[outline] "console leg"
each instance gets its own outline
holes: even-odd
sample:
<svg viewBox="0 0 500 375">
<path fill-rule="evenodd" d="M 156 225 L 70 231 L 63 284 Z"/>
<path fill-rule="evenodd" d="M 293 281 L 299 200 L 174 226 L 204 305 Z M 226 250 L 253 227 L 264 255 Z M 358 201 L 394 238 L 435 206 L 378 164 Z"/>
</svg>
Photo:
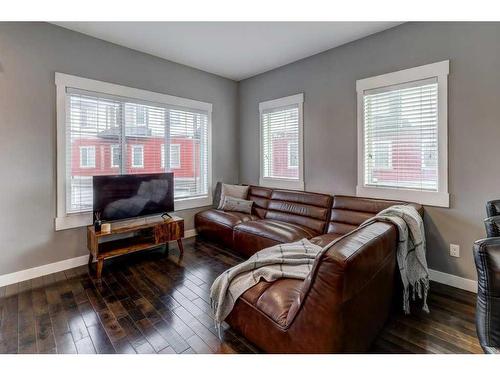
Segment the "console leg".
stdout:
<svg viewBox="0 0 500 375">
<path fill-rule="evenodd" d="M 99 280 L 100 279 L 102 274 L 103 264 L 104 260 L 103 259 L 99 259 L 97 263 L 97 267 L 96 276 Z"/>
<path fill-rule="evenodd" d="M 91 253 L 89 256 L 88 265 L 89 269 L 91 267 L 93 260 L 93 256 Z"/>
<path fill-rule="evenodd" d="M 177 242 L 181 258 L 183 255 L 184 251 L 182 241 L 181 239 L 178 239 Z"/>
</svg>

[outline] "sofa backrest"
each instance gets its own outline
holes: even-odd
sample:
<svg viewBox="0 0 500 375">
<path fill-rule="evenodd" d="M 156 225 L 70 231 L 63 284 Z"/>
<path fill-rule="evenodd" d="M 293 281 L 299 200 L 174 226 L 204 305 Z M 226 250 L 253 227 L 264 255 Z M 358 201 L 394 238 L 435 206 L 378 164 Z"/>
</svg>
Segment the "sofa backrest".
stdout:
<svg viewBox="0 0 500 375">
<path fill-rule="evenodd" d="M 345 234 L 351 231 L 368 219 L 373 217 L 379 212 L 393 205 L 400 204 L 412 204 L 422 215 L 422 207 L 417 204 L 391 200 L 387 200 L 367 198 L 351 196 L 335 195 L 333 201 L 329 223 L 327 229 L 327 233 Z"/>
<path fill-rule="evenodd" d="M 366 220 L 374 216 L 379 212 L 393 205 L 400 204 L 409 204 L 415 207 L 423 216 L 423 208 L 420 204 L 399 201 L 340 195 L 332 196 L 325 194 L 278 189 L 250 185 L 247 199 L 254 201 L 252 213 L 261 219 L 273 219 L 308 227 L 319 233 L 333 233 L 344 235 L 357 227 Z"/>
<path fill-rule="evenodd" d="M 252 209 L 252 213 L 261 219 L 264 219 L 273 190 L 269 188 L 257 186 L 249 186 L 248 194 L 247 199 L 254 202 Z"/>
<path fill-rule="evenodd" d="M 318 233 L 324 233 L 328 221 L 330 208 L 332 203 L 332 196 L 326 194 L 312 193 L 299 191 L 283 190 L 275 189 L 272 193 L 267 205 L 267 209 L 265 215 L 265 219 L 278 220 L 307 227 Z"/>
</svg>

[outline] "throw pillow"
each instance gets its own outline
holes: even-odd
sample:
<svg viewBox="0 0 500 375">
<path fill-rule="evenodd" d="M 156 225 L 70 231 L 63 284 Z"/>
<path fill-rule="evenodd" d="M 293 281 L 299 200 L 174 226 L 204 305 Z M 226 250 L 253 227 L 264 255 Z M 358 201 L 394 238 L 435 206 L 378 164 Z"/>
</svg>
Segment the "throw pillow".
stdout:
<svg viewBox="0 0 500 375">
<path fill-rule="evenodd" d="M 233 185 L 226 184 L 222 184 L 220 201 L 219 204 L 218 209 L 222 209 L 222 207 L 224 203 L 224 199 L 227 195 L 228 196 L 240 199 L 246 199 L 247 197 L 249 186 Z"/>
<path fill-rule="evenodd" d="M 214 192 L 212 205 L 214 209 L 218 209 L 219 205 L 220 205 L 221 195 L 222 186 L 222 182 L 218 181 L 220 182 L 217 182 Z"/>
<path fill-rule="evenodd" d="M 236 198 L 228 196 L 227 195 L 224 199 L 223 205 L 222 206 L 222 210 L 227 211 L 234 211 L 246 213 L 251 214 L 252 207 L 253 203 L 253 201 Z"/>
</svg>

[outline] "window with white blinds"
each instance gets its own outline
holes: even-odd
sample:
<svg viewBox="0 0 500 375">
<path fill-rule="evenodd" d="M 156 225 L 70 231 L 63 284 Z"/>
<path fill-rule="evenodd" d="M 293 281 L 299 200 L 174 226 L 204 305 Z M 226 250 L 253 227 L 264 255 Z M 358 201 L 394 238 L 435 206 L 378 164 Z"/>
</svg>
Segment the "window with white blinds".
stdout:
<svg viewBox="0 0 500 375">
<path fill-rule="evenodd" d="M 64 156 L 64 160 L 58 160 L 58 216 L 55 227 L 61 229 L 86 224 L 88 220 L 78 220 L 72 217 L 77 214 L 86 214 L 92 212 L 92 176 L 103 175 L 138 174 L 174 172 L 174 193 L 176 210 L 210 204 L 210 140 L 211 104 L 194 101 L 66 75 L 59 75 L 58 94 L 58 147 L 63 146 L 63 150 L 58 152 L 58 157 Z M 64 112 L 64 117 L 60 116 L 60 111 Z M 64 179 L 60 179 L 60 174 L 64 174 Z M 63 100 L 64 110 L 60 109 Z"/>
<path fill-rule="evenodd" d="M 283 98 L 260 103 L 261 161 L 261 184 L 265 186 L 278 187 L 297 189 L 303 189 L 304 185 L 303 180 L 303 163 L 302 142 L 303 126 L 302 119 L 303 95 L 299 94 Z"/>
<path fill-rule="evenodd" d="M 448 205 L 447 179 L 446 136 L 446 89 L 448 61 L 357 81 L 359 113 L 358 122 L 361 128 L 358 153 L 360 157 L 358 193 L 381 198 L 402 199 L 433 205 Z"/>
</svg>

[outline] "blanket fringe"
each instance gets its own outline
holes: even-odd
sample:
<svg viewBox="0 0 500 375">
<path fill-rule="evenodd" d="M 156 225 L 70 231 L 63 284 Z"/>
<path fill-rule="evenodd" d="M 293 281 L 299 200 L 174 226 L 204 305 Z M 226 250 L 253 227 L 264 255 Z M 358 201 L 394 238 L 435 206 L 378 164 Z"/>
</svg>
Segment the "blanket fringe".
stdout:
<svg viewBox="0 0 500 375">
<path fill-rule="evenodd" d="M 431 312 L 430 311 L 428 306 L 427 301 L 428 292 L 430 287 L 429 277 L 422 279 L 416 281 L 412 284 L 405 288 L 404 293 L 404 302 L 403 307 L 405 314 L 410 314 L 410 286 L 412 290 L 412 300 L 415 302 L 417 295 L 419 299 L 422 299 L 423 303 L 422 310 L 427 313 Z"/>
<path fill-rule="evenodd" d="M 215 299 L 211 298 L 210 299 L 210 304 L 212 311 L 214 315 L 214 326 L 217 333 L 219 339 L 222 341 L 221 326 L 222 325 L 221 322 L 220 322 L 215 319 L 217 308 L 218 310 L 218 303 Z"/>
</svg>

